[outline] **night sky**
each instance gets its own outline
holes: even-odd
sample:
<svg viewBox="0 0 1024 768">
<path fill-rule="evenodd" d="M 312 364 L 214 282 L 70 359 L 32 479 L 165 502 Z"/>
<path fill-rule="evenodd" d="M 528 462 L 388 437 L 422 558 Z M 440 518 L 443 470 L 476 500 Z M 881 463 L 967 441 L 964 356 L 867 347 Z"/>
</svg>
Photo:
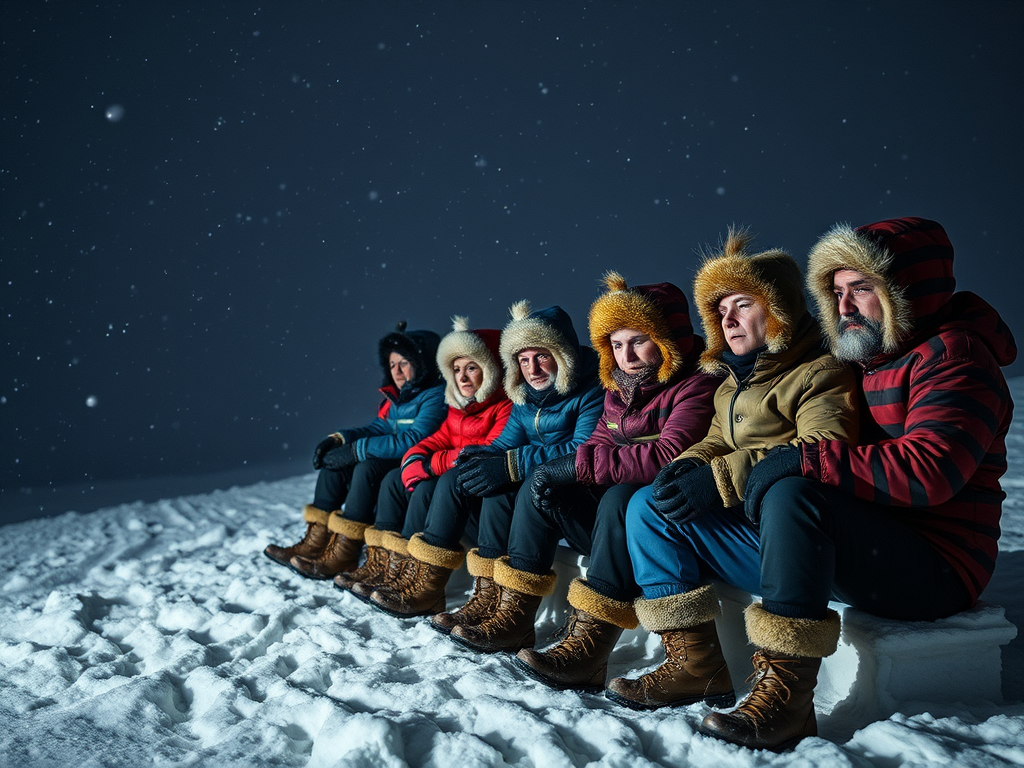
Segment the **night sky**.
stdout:
<svg viewBox="0 0 1024 768">
<path fill-rule="evenodd" d="M 689 294 L 700 248 L 716 244 L 731 223 L 750 226 L 760 247 L 784 247 L 802 263 L 816 238 L 838 220 L 856 225 L 911 214 L 941 221 L 957 249 L 958 287 L 983 294 L 1020 338 L 1024 335 L 1024 303 L 1020 299 L 1024 3 L 1014 2 L 441 2 L 128 2 L 121 4 L 5 0 L 0 7 L 2 110 L 0 136 L 0 523 L 30 511 L 46 514 L 200 490 L 212 472 L 268 479 L 309 471 L 311 449 L 329 431 L 368 422 L 379 399 L 376 343 L 399 320 L 445 334 L 452 314 L 467 314 L 476 327 L 501 327 L 514 300 L 563 305 L 586 337 L 586 313 L 604 269 L 618 269 L 631 284 L 672 280 Z M 115 481 L 122 499 L 99 493 Z"/>
</svg>

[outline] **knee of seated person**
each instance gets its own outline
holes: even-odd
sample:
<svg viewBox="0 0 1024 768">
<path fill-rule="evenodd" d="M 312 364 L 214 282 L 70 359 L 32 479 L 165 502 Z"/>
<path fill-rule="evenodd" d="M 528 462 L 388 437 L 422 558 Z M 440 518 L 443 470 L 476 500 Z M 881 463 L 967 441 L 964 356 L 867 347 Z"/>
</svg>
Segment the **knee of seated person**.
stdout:
<svg viewBox="0 0 1024 768">
<path fill-rule="evenodd" d="M 623 485 L 616 485 L 608 489 L 601 498 L 597 507 L 597 518 L 601 520 L 618 521 L 624 524 L 630 499 L 636 494 L 637 490 L 635 486 Z"/>
<path fill-rule="evenodd" d="M 820 501 L 819 482 L 809 478 L 797 477 L 787 477 L 780 480 L 770 487 L 763 497 L 761 507 L 762 527 L 766 519 L 773 519 L 782 516 L 806 515 L 808 511 L 815 511 L 819 516 L 826 511 Z"/>
</svg>

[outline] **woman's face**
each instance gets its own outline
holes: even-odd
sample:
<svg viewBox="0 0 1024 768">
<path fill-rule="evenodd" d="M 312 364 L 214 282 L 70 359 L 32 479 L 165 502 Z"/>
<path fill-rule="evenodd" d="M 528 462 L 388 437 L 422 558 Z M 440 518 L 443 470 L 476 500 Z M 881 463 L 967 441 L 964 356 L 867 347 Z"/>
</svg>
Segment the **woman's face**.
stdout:
<svg viewBox="0 0 1024 768">
<path fill-rule="evenodd" d="M 621 329 L 610 334 L 609 338 L 616 364 L 624 373 L 635 374 L 647 369 L 659 366 L 662 361 L 662 355 L 657 345 L 648 335 L 633 329 Z"/>
<path fill-rule="evenodd" d="M 411 362 L 396 352 L 390 352 L 389 359 L 390 373 L 396 388 L 400 390 L 404 385 L 414 378 L 415 374 L 414 367 Z"/>
<path fill-rule="evenodd" d="M 744 355 L 766 344 L 767 315 L 761 303 L 750 295 L 739 293 L 723 297 L 717 305 L 726 342 L 733 353 L 737 355 Z"/>
<path fill-rule="evenodd" d="M 484 375 L 482 368 L 473 360 L 467 357 L 458 357 L 452 363 L 453 377 L 460 394 L 467 399 L 471 399 L 482 386 Z"/>
</svg>

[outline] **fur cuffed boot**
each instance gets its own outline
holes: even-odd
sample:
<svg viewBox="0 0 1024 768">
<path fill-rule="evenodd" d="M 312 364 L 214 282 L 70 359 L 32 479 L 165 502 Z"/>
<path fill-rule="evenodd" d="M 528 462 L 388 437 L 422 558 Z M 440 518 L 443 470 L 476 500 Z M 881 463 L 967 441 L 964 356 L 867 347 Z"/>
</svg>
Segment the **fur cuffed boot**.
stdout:
<svg viewBox="0 0 1024 768">
<path fill-rule="evenodd" d="M 371 526 L 364 530 L 364 539 L 366 547 L 366 555 L 364 563 L 357 569 L 340 573 L 334 579 L 335 586 L 342 590 L 351 590 L 355 583 L 362 583 L 375 586 L 382 581 L 386 573 L 389 559 L 388 552 L 381 544 L 385 533 Z"/>
<path fill-rule="evenodd" d="M 351 589 L 352 594 L 364 601 L 368 601 L 371 595 L 375 590 L 396 588 L 409 577 L 414 565 L 408 551 L 408 541 L 397 532 L 383 531 L 380 540 L 380 545 L 387 559 L 383 573 L 380 579 L 376 584 L 368 582 L 356 582 Z"/>
<path fill-rule="evenodd" d="M 320 555 L 328 544 L 330 537 L 330 533 L 327 527 L 329 513 L 307 504 L 303 511 L 303 516 L 307 526 L 306 533 L 300 541 L 288 547 L 280 547 L 274 544 L 267 545 L 263 553 L 271 559 L 280 564 L 288 566 L 292 557 L 297 556 L 309 558 L 314 558 Z"/>
<path fill-rule="evenodd" d="M 645 628 L 660 635 L 665 652 L 665 660 L 658 668 L 635 679 L 615 678 L 609 684 L 606 696 L 616 702 L 634 709 L 655 709 L 667 706 L 679 706 L 704 701 L 713 706 L 730 706 L 736 701 L 731 679 L 718 637 L 714 617 L 720 613 L 718 597 L 713 585 L 704 585 L 688 592 L 649 600 L 640 597 L 635 604 L 638 618 Z"/>
<path fill-rule="evenodd" d="M 573 609 L 560 633 L 560 641 L 543 651 L 526 648 L 519 651 L 515 663 L 529 675 L 555 688 L 595 692 L 604 689 L 609 656 L 624 629 L 634 629 L 638 622 L 632 603 L 615 600 L 596 591 L 585 580 L 577 578 L 571 582 L 568 594 L 568 602 Z"/>
<path fill-rule="evenodd" d="M 492 614 L 497 605 L 499 594 L 499 589 L 494 581 L 493 575 L 496 559 L 479 557 L 478 549 L 474 548 L 466 554 L 466 564 L 469 574 L 474 577 L 474 589 L 466 603 L 455 611 L 436 614 L 431 620 L 431 626 L 443 634 L 449 634 L 457 625 L 475 626 Z"/>
<path fill-rule="evenodd" d="M 497 560 L 494 566 L 494 579 L 500 590 L 497 604 L 492 614 L 474 626 L 458 625 L 452 630 L 450 637 L 463 645 L 488 653 L 502 651 L 515 652 L 525 647 L 532 647 L 536 640 L 534 624 L 537 611 L 543 598 L 553 592 L 557 577 L 553 571 L 542 575 L 519 570 L 512 567 L 506 555 Z"/>
<path fill-rule="evenodd" d="M 462 565 L 465 552 L 450 550 L 427 544 L 418 532 L 408 542 L 408 552 L 412 560 L 412 577 L 403 581 L 397 588 L 384 585 L 372 592 L 370 602 L 387 613 L 403 618 L 435 614 L 445 607 L 445 588 L 451 573 Z"/>
<path fill-rule="evenodd" d="M 751 691 L 735 710 L 727 713 L 712 713 L 705 717 L 699 729 L 701 733 L 750 748 L 780 752 L 793 747 L 803 738 L 817 734 L 813 695 L 822 658 L 835 653 L 842 628 L 838 614 L 829 608 L 825 618 L 820 620 L 782 617 L 765 611 L 760 603 L 754 603 L 746 608 L 745 615 L 748 638 L 758 649 L 752 658 L 755 674 Z"/>
<path fill-rule="evenodd" d="M 343 517 L 340 511 L 333 511 L 327 522 L 327 528 L 332 533 L 327 545 L 319 556 L 309 559 L 297 556 L 291 558 L 290 565 L 296 572 L 305 577 L 317 580 L 332 579 L 341 572 L 352 570 L 356 568 L 363 543 L 363 534 L 369 524 L 349 520 Z"/>
</svg>

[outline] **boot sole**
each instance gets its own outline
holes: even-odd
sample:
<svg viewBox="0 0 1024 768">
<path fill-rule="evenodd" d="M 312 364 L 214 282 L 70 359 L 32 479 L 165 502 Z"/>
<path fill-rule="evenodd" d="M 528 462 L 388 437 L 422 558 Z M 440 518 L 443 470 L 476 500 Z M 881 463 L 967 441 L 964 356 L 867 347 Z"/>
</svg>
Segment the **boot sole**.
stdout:
<svg viewBox="0 0 1024 768">
<path fill-rule="evenodd" d="M 604 690 L 604 685 L 588 684 L 578 684 L 561 682 L 547 677 L 534 668 L 517 656 L 516 655 L 513 659 L 513 664 L 531 678 L 557 690 L 570 690 L 582 693 L 599 693 Z"/>
<path fill-rule="evenodd" d="M 754 745 L 745 743 L 739 740 L 735 740 L 723 735 L 710 730 L 706 730 L 702 727 L 698 727 L 698 733 L 704 736 L 728 743 L 730 743 L 750 749 L 767 751 L 775 753 L 780 753 L 789 751 L 795 748 L 804 738 L 808 738 L 809 736 L 791 738 L 775 746 L 763 745 Z"/>
<path fill-rule="evenodd" d="M 651 711 L 659 709 L 681 707 L 703 702 L 716 709 L 724 709 L 734 706 L 736 700 L 734 692 L 709 696 L 696 696 L 665 704 L 647 704 L 629 699 L 613 691 L 605 689 L 605 697 L 618 704 L 637 711 Z"/>
<path fill-rule="evenodd" d="M 533 646 L 525 646 L 497 648 L 488 648 L 475 645 L 466 639 L 450 633 L 448 635 L 451 640 L 464 647 L 480 653 L 490 654 L 501 653 L 506 653 L 515 654 L 524 648 Z"/>
</svg>

